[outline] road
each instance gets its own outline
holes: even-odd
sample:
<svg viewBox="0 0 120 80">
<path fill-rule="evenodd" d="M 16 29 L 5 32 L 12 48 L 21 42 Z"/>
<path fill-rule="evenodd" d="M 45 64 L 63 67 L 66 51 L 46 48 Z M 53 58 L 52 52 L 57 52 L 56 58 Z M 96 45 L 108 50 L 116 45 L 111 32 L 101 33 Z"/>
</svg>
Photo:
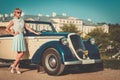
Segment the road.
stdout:
<svg viewBox="0 0 120 80">
<path fill-rule="evenodd" d="M 38 73 L 35 68 L 36 67 L 31 67 L 23 68 L 21 69 L 22 73 L 23 74 L 17 75 L 19 74 L 11 74 L 9 70 L 8 69 L 8 65 L 0 64 L 0 80 L 120 80 L 120 70 L 106 69 L 105 69 L 102 71 L 79 71 L 78 68 L 74 68 L 66 70 L 63 74 L 64 75 L 58 76 L 51 76 L 46 73 L 43 71 Z"/>
</svg>

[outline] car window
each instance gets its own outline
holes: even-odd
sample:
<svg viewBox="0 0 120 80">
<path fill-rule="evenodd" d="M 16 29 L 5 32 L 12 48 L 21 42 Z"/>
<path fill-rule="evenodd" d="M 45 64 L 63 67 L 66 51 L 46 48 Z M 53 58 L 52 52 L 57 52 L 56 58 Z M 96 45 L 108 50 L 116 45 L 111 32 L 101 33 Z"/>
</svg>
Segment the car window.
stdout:
<svg viewBox="0 0 120 80">
<path fill-rule="evenodd" d="M 52 28 L 50 24 L 41 24 L 43 23 L 39 24 L 31 23 L 27 23 L 28 26 L 31 26 L 29 27 L 36 31 L 41 32 L 53 32 Z"/>
</svg>

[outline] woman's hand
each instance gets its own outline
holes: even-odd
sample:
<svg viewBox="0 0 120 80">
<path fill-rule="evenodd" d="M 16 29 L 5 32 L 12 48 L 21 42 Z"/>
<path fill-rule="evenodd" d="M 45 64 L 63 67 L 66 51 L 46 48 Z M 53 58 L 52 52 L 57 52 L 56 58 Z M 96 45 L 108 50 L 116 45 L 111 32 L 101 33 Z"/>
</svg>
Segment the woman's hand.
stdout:
<svg viewBox="0 0 120 80">
<path fill-rule="evenodd" d="M 40 35 L 42 33 L 38 32 L 37 32 L 32 29 L 25 23 L 26 24 L 24 24 L 26 29 L 33 33 L 37 35 Z"/>
<path fill-rule="evenodd" d="M 15 36 L 19 34 L 19 32 L 16 32 L 12 35 Z"/>
<path fill-rule="evenodd" d="M 36 35 L 40 35 L 42 33 L 39 32 L 35 32 Z"/>
</svg>

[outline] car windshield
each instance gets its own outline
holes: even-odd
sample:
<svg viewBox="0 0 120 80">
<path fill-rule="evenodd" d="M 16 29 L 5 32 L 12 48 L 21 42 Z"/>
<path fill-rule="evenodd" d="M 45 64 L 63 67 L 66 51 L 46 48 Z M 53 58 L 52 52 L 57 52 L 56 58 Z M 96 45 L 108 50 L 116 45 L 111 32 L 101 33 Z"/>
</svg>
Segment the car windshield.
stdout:
<svg viewBox="0 0 120 80">
<path fill-rule="evenodd" d="M 38 23 L 40 24 L 32 23 L 27 23 L 28 26 L 34 30 L 38 32 L 53 32 L 52 26 L 50 24 Z"/>
</svg>

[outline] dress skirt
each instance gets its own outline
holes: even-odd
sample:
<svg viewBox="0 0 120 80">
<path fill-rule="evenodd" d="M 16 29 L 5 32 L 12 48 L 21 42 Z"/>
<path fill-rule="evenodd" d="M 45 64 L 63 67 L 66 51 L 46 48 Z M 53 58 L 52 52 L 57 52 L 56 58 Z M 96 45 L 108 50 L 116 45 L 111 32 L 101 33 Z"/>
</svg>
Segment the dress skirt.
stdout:
<svg viewBox="0 0 120 80">
<path fill-rule="evenodd" d="M 17 35 L 13 37 L 13 50 L 17 52 L 25 52 L 26 50 L 26 46 L 25 48 L 26 44 L 25 46 L 25 41 L 23 33 L 21 33 L 17 34 Z"/>
</svg>

